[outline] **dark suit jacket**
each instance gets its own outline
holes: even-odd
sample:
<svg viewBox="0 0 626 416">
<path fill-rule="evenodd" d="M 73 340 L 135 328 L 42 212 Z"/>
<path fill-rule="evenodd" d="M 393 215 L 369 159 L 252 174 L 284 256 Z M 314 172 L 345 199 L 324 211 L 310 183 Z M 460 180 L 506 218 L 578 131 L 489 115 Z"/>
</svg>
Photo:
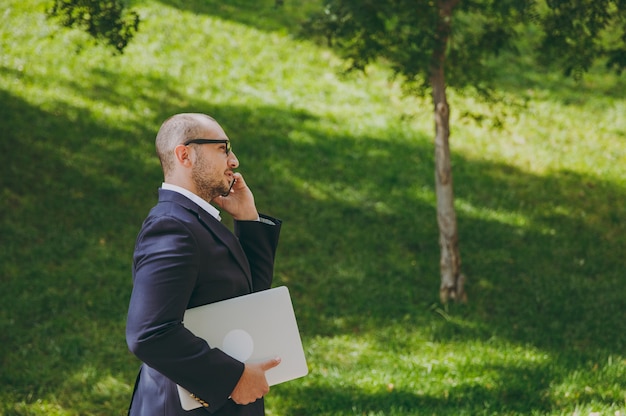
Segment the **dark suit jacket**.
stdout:
<svg viewBox="0 0 626 416">
<path fill-rule="evenodd" d="M 159 203 L 151 210 L 138 235 L 133 259 L 133 287 L 127 318 L 126 338 L 130 350 L 143 362 L 137 380 L 129 413 L 133 416 L 178 416 L 207 415 L 207 411 L 215 415 L 264 415 L 263 400 L 240 407 L 228 398 L 243 372 L 244 364 L 232 358 L 194 335 L 181 324 L 186 309 L 269 288 L 272 281 L 274 260 L 280 229 L 280 221 L 269 217 L 276 225 L 253 221 L 234 222 L 235 235 L 224 225 L 186 197 L 176 192 L 159 189 Z M 181 385 L 207 403 L 208 407 L 188 412 L 181 408 L 176 383 Z"/>
</svg>

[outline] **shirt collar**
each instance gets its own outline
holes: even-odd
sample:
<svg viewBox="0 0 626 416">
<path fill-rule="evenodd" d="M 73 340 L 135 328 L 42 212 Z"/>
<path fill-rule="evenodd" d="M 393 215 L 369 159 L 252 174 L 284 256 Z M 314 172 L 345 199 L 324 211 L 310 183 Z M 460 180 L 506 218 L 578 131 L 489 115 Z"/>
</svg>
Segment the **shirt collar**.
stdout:
<svg viewBox="0 0 626 416">
<path fill-rule="evenodd" d="M 198 205 L 208 213 L 219 221 L 221 221 L 220 213 L 216 208 L 200 197 L 187 189 L 179 186 L 163 182 L 161 187 L 162 189 L 177 192 L 181 194 L 189 199 Z"/>
</svg>

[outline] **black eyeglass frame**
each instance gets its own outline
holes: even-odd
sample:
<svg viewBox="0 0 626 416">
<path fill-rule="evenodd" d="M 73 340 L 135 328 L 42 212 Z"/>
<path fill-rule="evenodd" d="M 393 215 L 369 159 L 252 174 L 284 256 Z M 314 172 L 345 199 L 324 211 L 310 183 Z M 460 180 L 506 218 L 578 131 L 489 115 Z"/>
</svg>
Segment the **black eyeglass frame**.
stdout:
<svg viewBox="0 0 626 416">
<path fill-rule="evenodd" d="M 186 146 L 190 144 L 226 144 L 226 155 L 230 154 L 232 149 L 231 146 L 229 139 L 210 139 L 198 138 L 194 138 L 184 142 L 185 147 Z"/>
</svg>

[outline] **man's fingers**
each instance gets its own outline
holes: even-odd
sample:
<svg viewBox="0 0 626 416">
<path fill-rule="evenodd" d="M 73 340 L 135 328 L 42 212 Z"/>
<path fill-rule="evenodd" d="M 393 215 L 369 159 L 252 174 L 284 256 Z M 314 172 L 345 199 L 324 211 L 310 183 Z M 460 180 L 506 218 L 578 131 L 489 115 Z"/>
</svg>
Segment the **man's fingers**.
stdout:
<svg viewBox="0 0 626 416">
<path fill-rule="evenodd" d="M 236 180 L 235 185 L 234 183 L 233 188 L 238 189 L 244 188 L 246 187 L 246 183 L 241 174 L 242 173 L 236 172 L 233 175 L 233 179 Z"/>
<path fill-rule="evenodd" d="M 262 363 L 261 367 L 263 371 L 267 371 L 279 365 L 281 361 L 281 357 L 277 357 L 272 359 L 271 359 Z"/>
</svg>

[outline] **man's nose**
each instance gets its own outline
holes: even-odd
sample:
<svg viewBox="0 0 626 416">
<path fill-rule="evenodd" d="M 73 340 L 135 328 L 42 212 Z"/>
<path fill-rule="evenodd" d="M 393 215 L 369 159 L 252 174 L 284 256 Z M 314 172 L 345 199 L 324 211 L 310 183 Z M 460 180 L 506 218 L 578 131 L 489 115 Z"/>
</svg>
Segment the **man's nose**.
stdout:
<svg viewBox="0 0 626 416">
<path fill-rule="evenodd" d="M 229 154 L 229 158 L 228 160 L 229 166 L 233 168 L 237 168 L 239 166 L 239 162 L 236 156 L 232 150 Z"/>
</svg>

